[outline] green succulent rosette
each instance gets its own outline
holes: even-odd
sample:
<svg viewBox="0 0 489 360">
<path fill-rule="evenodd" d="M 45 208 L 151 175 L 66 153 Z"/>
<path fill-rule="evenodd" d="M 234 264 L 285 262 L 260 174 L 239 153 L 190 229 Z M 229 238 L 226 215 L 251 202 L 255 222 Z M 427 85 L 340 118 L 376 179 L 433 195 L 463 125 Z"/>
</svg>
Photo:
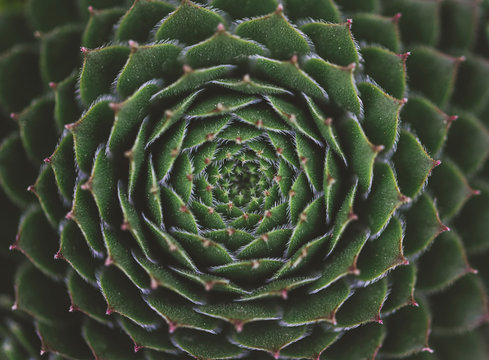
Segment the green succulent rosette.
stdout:
<svg viewBox="0 0 489 360">
<path fill-rule="evenodd" d="M 486 2 L 454 0 L 437 1 L 267 0 L 159 1 L 155 0 L 117 1 L 29 0 L 0 6 L 0 51 L 0 92 L 1 118 L 0 169 L 2 228 L 0 307 L 1 355 L 9 360 L 35 357 L 77 359 L 374 359 L 487 359 L 487 321 L 489 177 L 489 75 Z"/>
</svg>

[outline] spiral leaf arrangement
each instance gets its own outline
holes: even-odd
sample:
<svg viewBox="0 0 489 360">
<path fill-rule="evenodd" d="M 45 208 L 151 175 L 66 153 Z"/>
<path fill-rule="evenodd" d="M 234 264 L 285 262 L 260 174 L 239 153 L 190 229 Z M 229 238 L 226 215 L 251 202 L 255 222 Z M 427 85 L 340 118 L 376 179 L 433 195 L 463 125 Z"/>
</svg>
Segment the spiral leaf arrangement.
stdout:
<svg viewBox="0 0 489 360">
<path fill-rule="evenodd" d="M 464 0 L 335 0 L 214 0 L 210 1 L 110 0 L 30 0 L 0 3 L 0 186 L 1 216 L 0 356 L 10 359 L 44 358 L 55 359 L 375 359 L 487 359 L 489 259 L 489 74 L 488 1 Z"/>
</svg>

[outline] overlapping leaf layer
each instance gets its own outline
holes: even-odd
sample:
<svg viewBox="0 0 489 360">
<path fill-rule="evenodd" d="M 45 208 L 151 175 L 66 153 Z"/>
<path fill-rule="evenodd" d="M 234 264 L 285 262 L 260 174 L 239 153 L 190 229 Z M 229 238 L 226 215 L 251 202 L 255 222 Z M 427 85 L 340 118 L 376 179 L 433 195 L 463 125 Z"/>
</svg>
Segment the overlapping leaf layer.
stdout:
<svg viewBox="0 0 489 360">
<path fill-rule="evenodd" d="M 452 359 L 487 359 L 489 212 L 489 83 L 487 1 L 365 0 L 243 0 L 181 1 L 137 0 L 133 3 L 121 0 L 31 0 L 0 4 L 0 134 L 1 234 L 0 355 L 10 360 L 37 357 L 80 359 L 267 359 Z"/>
</svg>

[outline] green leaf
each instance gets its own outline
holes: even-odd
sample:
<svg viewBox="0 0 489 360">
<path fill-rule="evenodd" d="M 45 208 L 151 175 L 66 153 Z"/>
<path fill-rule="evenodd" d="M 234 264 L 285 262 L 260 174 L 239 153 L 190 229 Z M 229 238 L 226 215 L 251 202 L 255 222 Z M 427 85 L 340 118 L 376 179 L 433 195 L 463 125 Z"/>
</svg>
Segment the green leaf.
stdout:
<svg viewBox="0 0 489 360">
<path fill-rule="evenodd" d="M 402 109 L 401 114 L 402 120 L 410 124 L 422 143 L 426 148 L 429 154 L 432 156 L 436 155 L 445 142 L 448 130 L 452 122 L 457 119 L 457 116 L 450 116 L 444 113 L 438 108 L 425 98 L 420 96 L 411 96 L 408 101 Z"/>
<path fill-rule="evenodd" d="M 277 229 L 261 235 L 261 236 L 256 238 L 241 249 L 238 254 L 238 258 L 243 259 L 251 259 L 263 257 L 270 257 L 281 256 L 292 233 L 292 229 Z"/>
<path fill-rule="evenodd" d="M 349 223 L 358 219 L 358 216 L 354 212 L 353 208 L 354 202 L 356 198 L 356 194 L 358 182 L 356 180 L 346 195 L 340 208 L 336 215 L 333 227 L 333 231 L 331 235 L 331 239 L 330 243 L 328 247 L 328 254 L 333 251 Z"/>
<path fill-rule="evenodd" d="M 301 26 L 301 30 L 311 39 L 315 46 L 316 52 L 321 58 L 334 64 L 337 64 L 341 66 L 347 66 L 352 63 L 359 63 L 359 55 L 350 30 L 350 22 L 342 23 L 342 24 L 318 22 L 313 22 Z M 317 12 L 311 17 L 314 18 L 318 18 Z"/>
<path fill-rule="evenodd" d="M 488 239 L 486 235 L 489 224 L 488 218 L 489 194 L 489 189 L 486 183 L 476 183 L 480 188 L 481 192 L 479 196 L 471 198 L 464 206 L 455 219 L 455 226 L 460 235 L 463 240 L 465 249 L 471 254 L 481 253 L 484 250 L 489 246 Z"/>
<path fill-rule="evenodd" d="M 0 144 L 0 182 L 2 189 L 6 193 L 13 203 L 23 208 L 33 201 L 33 197 L 25 189 L 34 182 L 37 174 L 37 169 L 30 165 L 29 160 L 26 155 L 20 138 L 18 134 L 14 133 L 4 139 Z M 22 163 L 25 166 L 17 166 Z"/>
<path fill-rule="evenodd" d="M 386 93 L 398 99 L 402 99 L 404 95 L 406 87 L 406 60 L 410 53 L 402 54 L 397 54 L 379 47 L 362 47 L 362 53 L 365 63 L 365 72 L 377 83 L 384 89 Z"/>
<path fill-rule="evenodd" d="M 243 330 L 243 326 L 248 323 L 263 320 L 278 320 L 278 316 L 277 307 L 270 302 L 235 302 L 233 303 L 227 303 L 199 306 L 197 309 L 198 312 L 215 318 L 224 320 L 232 324 L 235 328 L 237 332 L 241 332 Z"/>
<path fill-rule="evenodd" d="M 125 14 L 126 10 L 123 8 L 114 7 L 114 8 L 103 9 L 91 12 L 90 13 L 90 17 L 83 33 L 81 44 L 88 48 L 96 48 L 111 40 L 113 28 L 121 17 Z"/>
<path fill-rule="evenodd" d="M 75 171 L 74 150 L 74 145 L 72 133 L 67 133 L 60 141 L 53 154 L 45 160 L 50 164 L 55 176 L 57 187 L 64 199 L 69 201 L 73 199 L 73 190 L 75 187 L 75 179 L 76 175 Z"/>
<path fill-rule="evenodd" d="M 59 283 L 55 282 L 36 269 L 30 262 L 26 262 L 17 272 L 15 280 L 15 289 L 16 299 L 14 305 L 14 309 L 19 309 L 24 311 L 37 320 L 48 325 L 60 326 L 66 322 L 66 313 L 69 308 L 70 303 L 64 286 Z"/>
<path fill-rule="evenodd" d="M 457 332 L 459 333 L 476 327 L 486 321 L 488 312 L 487 298 L 486 291 L 482 282 L 477 275 L 469 274 L 456 281 L 453 285 L 442 292 L 435 295 L 430 299 L 432 302 L 433 329 L 439 332 L 452 333 Z"/>
<path fill-rule="evenodd" d="M 253 323 L 248 325 L 240 332 L 234 333 L 233 338 L 237 343 L 247 348 L 265 351 L 271 353 L 274 357 L 278 358 L 281 350 L 288 345 L 302 338 L 305 334 L 306 330 L 306 326 L 288 327 L 284 327 L 277 324 L 276 322 L 269 321 L 265 323 L 261 322 Z"/>
<path fill-rule="evenodd" d="M 437 207 L 442 219 L 446 219 L 450 218 L 459 212 L 465 202 L 472 196 L 478 194 L 478 191 L 471 188 L 468 183 L 464 175 L 461 171 L 452 161 L 447 158 L 444 158 L 442 164 L 433 170 L 433 173 L 430 180 L 430 188 L 433 192 L 434 196 L 437 200 Z"/>
<path fill-rule="evenodd" d="M 26 212 L 21 220 L 15 243 L 9 249 L 15 249 L 20 251 L 40 270 L 49 277 L 59 278 L 65 270 L 64 264 L 53 259 L 54 254 L 57 252 L 58 245 L 55 233 L 47 221 L 43 213 L 39 207 L 32 207 Z"/>
<path fill-rule="evenodd" d="M 169 255 L 172 258 L 178 263 L 188 269 L 197 270 L 197 269 L 193 261 L 188 255 L 179 243 L 171 236 L 163 231 L 156 225 L 151 222 L 145 218 L 144 220 L 148 226 L 156 241 L 165 254 Z"/>
<path fill-rule="evenodd" d="M 105 313 L 106 311 L 106 303 L 104 298 L 98 287 L 96 287 L 84 281 L 75 271 L 72 270 L 68 272 L 67 279 L 67 286 L 71 301 L 71 305 L 69 309 L 70 312 L 79 311 L 93 319 L 101 323 L 107 323 L 108 319 Z"/>
<path fill-rule="evenodd" d="M 321 100 L 325 99 L 327 96 L 325 91 L 308 75 L 304 71 L 300 69 L 296 59 L 294 58 L 290 61 L 279 61 L 260 56 L 253 57 L 254 63 L 254 67 L 258 73 L 262 75 L 274 83 L 297 92 L 302 92 L 316 99 Z"/>
<path fill-rule="evenodd" d="M 312 283 L 317 278 L 298 277 L 292 278 L 275 280 L 259 288 L 250 294 L 246 295 L 241 298 L 242 301 L 251 301 L 262 298 L 273 297 L 280 297 L 285 301 L 288 297 L 290 292 L 296 289 Z"/>
<path fill-rule="evenodd" d="M 475 272 L 468 263 L 461 239 L 455 232 L 448 232 L 443 234 L 439 237 L 425 254 L 423 254 L 418 263 L 418 278 L 416 288 L 422 291 L 436 291 L 451 285 L 455 280 L 469 272 Z"/>
<path fill-rule="evenodd" d="M 82 333 L 84 338 L 91 350 L 94 357 L 99 358 L 129 360 L 139 359 L 140 357 L 135 356 L 130 344 L 128 337 L 124 335 L 119 331 L 102 325 L 97 322 L 90 320 L 86 320 L 82 327 Z"/>
<path fill-rule="evenodd" d="M 90 355 L 90 351 L 77 328 L 65 328 L 53 326 L 41 323 L 37 323 L 37 331 L 42 343 L 42 352 L 49 352 L 72 359 L 88 359 Z"/>
<path fill-rule="evenodd" d="M 356 40 L 365 42 L 369 44 L 378 44 L 388 49 L 393 52 L 398 53 L 400 50 L 401 41 L 399 34 L 398 25 L 397 23 L 399 19 L 395 16 L 392 18 L 374 14 L 360 13 L 355 9 L 356 14 L 352 18 L 354 35 Z M 359 4 L 355 4 L 355 7 L 357 8 Z M 392 15 L 396 14 L 392 11 Z"/>
<path fill-rule="evenodd" d="M 238 4 L 233 0 L 212 0 L 212 6 L 216 7 L 225 11 L 229 14 L 234 18 L 250 18 L 258 16 L 267 14 L 271 12 L 277 8 L 278 2 L 277 0 L 243 0 Z"/>
<path fill-rule="evenodd" d="M 17 117 L 22 142 L 26 153 L 34 164 L 39 164 L 45 157 L 49 156 L 56 143 L 57 132 L 54 126 L 53 119 L 54 103 L 52 97 L 45 97 L 35 101 L 21 113 Z M 41 137 L 39 135 L 40 133 L 47 134 Z"/>
<path fill-rule="evenodd" d="M 253 55 L 264 55 L 264 49 L 256 43 L 245 40 L 231 34 L 224 29 L 224 26 L 219 26 L 216 33 L 207 40 L 185 49 L 185 59 L 187 64 L 194 68 L 200 68 L 224 64 L 237 64 L 242 63 L 249 57 Z"/>
<path fill-rule="evenodd" d="M 174 10 L 173 6 L 165 2 L 146 0 L 134 2 L 130 9 L 126 12 L 119 22 L 115 33 L 114 40 L 119 41 L 130 40 L 147 42 L 150 32 L 157 23 L 167 15 Z"/>
<path fill-rule="evenodd" d="M 65 213 L 65 209 L 59 196 L 54 174 L 51 168 L 47 166 L 41 167 L 39 176 L 35 184 L 27 188 L 36 195 L 40 203 L 46 217 L 53 228 L 58 227 L 60 221 Z"/>
<path fill-rule="evenodd" d="M 340 21 L 340 14 L 338 9 L 334 2 L 330 0 L 286 0 L 284 1 L 287 11 L 287 15 L 294 21 L 300 19 L 309 18 L 320 19 L 327 22 L 335 23 Z"/>
<path fill-rule="evenodd" d="M 141 267 L 137 264 L 132 255 L 131 252 L 132 239 L 120 231 L 117 231 L 107 226 L 103 226 L 103 233 L 105 245 L 107 249 L 107 256 L 105 266 L 115 265 L 124 273 L 127 278 L 133 282 L 139 289 L 148 289 L 150 286 L 149 277 Z"/>
<path fill-rule="evenodd" d="M 68 221 L 63 227 L 61 232 L 60 247 L 57 255 L 68 262 L 77 273 L 87 281 L 96 282 L 95 272 L 96 268 L 98 264 L 90 251 L 90 248 L 88 247 L 84 237 L 80 230 L 73 221 Z"/>
<path fill-rule="evenodd" d="M 388 151 L 394 146 L 397 136 L 400 110 L 405 101 L 396 99 L 385 93 L 378 87 L 369 83 L 360 83 L 358 87 L 364 107 L 364 120 L 362 124 L 368 139 L 375 144 L 384 146 L 383 150 Z"/>
<path fill-rule="evenodd" d="M 409 84 L 412 89 L 419 91 L 435 104 L 442 107 L 446 104 L 452 94 L 455 80 L 456 72 L 462 58 L 454 58 L 429 48 L 422 47 L 413 50 L 411 55 L 407 61 Z"/>
<path fill-rule="evenodd" d="M 382 355 L 398 357 L 400 356 L 404 357 L 420 351 L 430 351 L 429 347 L 427 343 L 429 334 L 431 330 L 430 325 L 429 310 L 422 302 L 419 307 L 411 306 L 407 306 L 397 311 L 386 319 L 387 336 L 382 347 Z"/>
<path fill-rule="evenodd" d="M 166 187 L 161 187 L 162 201 L 165 205 L 163 216 L 167 227 L 174 227 L 182 229 L 191 233 L 198 234 L 198 229 L 195 217 L 184 201 L 172 190 Z"/>
<path fill-rule="evenodd" d="M 189 328 L 213 333 L 219 325 L 219 321 L 215 319 L 196 312 L 192 304 L 185 301 L 180 297 L 172 293 L 166 292 L 162 290 L 158 290 L 149 294 L 146 300 L 149 306 L 161 316 L 167 322 L 170 333 L 174 333 L 177 328 Z"/>
<path fill-rule="evenodd" d="M 79 66 L 79 48 L 83 27 L 77 24 L 68 24 L 61 27 L 57 27 L 48 33 L 44 34 L 41 39 L 40 62 L 41 75 L 45 83 L 63 81 L 74 69 Z"/>
<path fill-rule="evenodd" d="M 446 147 L 446 153 L 458 166 L 463 173 L 469 176 L 479 170 L 487 160 L 489 156 L 489 130 L 484 126 L 480 120 L 475 117 L 468 114 L 463 114 L 453 123 L 448 136 Z"/>
<path fill-rule="evenodd" d="M 383 323 L 379 315 L 387 294 L 387 282 L 385 278 L 365 287 L 356 289 L 352 296 L 345 301 L 338 311 L 336 316 L 337 322 L 337 326 L 342 327 L 349 327 L 359 325 L 368 322 L 374 322 Z"/>
<path fill-rule="evenodd" d="M 373 185 L 371 195 L 370 193 L 366 207 L 367 220 L 370 228 L 373 234 L 377 234 L 389 221 L 396 209 L 404 203 L 409 202 L 411 199 L 400 193 L 399 189 L 397 185 L 395 176 L 390 166 L 385 163 L 377 163 L 374 168 L 374 176 L 376 180 Z"/>
<path fill-rule="evenodd" d="M 181 51 L 180 47 L 170 43 L 166 43 L 151 45 L 139 45 L 131 42 L 132 47 L 130 55 L 118 78 L 116 88 L 118 93 L 125 98 L 133 94 L 140 86 L 149 81 L 155 79 L 169 79 L 173 80 L 176 76 L 180 74 L 181 69 L 177 64 L 177 58 Z M 157 63 L 154 59 L 158 59 Z"/>
<path fill-rule="evenodd" d="M 108 149 L 112 152 L 116 154 L 126 150 L 134 143 L 132 141 L 135 137 L 138 129 L 139 129 L 144 118 L 149 113 L 149 101 L 159 88 L 157 84 L 151 82 L 146 85 L 144 85 L 135 93 L 129 98 L 122 103 L 116 104 L 112 102 L 109 106 L 114 110 L 115 118 L 108 142 Z"/>
<path fill-rule="evenodd" d="M 358 259 L 357 265 L 360 272 L 359 279 L 365 281 L 371 281 L 381 276 L 390 270 L 400 265 L 407 265 L 408 261 L 403 254 L 403 234 L 401 222 L 395 217 L 390 220 L 389 224 L 378 238 L 367 242 Z"/>
<path fill-rule="evenodd" d="M 420 196 L 405 214 L 407 225 L 405 237 L 403 243 L 404 247 L 404 251 L 407 256 L 411 256 L 422 251 L 428 247 L 429 245 L 441 232 L 449 230 L 446 226 L 441 223 L 436 207 L 432 199 L 425 193 Z"/>
<path fill-rule="evenodd" d="M 250 74 L 245 74 L 242 79 L 222 79 L 213 81 L 210 83 L 220 86 L 239 92 L 246 94 L 265 95 L 280 95 L 291 94 L 288 90 L 270 83 L 256 79 L 251 79 Z M 269 119 L 259 119 L 262 120 L 260 126 L 269 127 L 265 123 L 269 122 L 273 124 L 273 119 L 266 121 Z M 252 122 L 258 126 L 258 121 Z M 248 113 L 251 117 L 254 114 Z M 250 121 L 245 119 L 246 121 Z"/>
<path fill-rule="evenodd" d="M 195 259 L 196 265 L 204 267 L 224 265 L 233 262 L 233 259 L 230 253 L 221 245 L 211 240 L 205 238 L 199 235 L 176 231 L 172 234 L 178 242 L 188 253 L 191 259 Z"/>
<path fill-rule="evenodd" d="M 81 186 L 82 189 L 90 191 L 96 203 L 101 218 L 108 223 L 117 223 L 117 221 L 120 217 L 120 212 L 116 197 L 117 189 L 116 169 L 113 159 L 102 149 L 100 149 L 96 155 L 90 178 Z"/>
<path fill-rule="evenodd" d="M 310 294 L 306 296 L 300 295 L 292 296 L 286 305 L 282 320 L 287 324 L 293 326 L 308 324 L 325 321 L 336 325 L 336 313 L 341 305 L 347 298 L 350 293 L 349 287 L 345 281 L 338 281 L 327 289 L 314 294 Z"/>
<path fill-rule="evenodd" d="M 294 105 L 290 101 L 274 96 L 267 96 L 266 99 L 276 113 L 291 127 L 297 130 L 316 141 L 321 143 L 321 137 L 315 125 L 310 120 L 310 115 L 300 108 Z M 271 135 L 271 131 L 269 135 L 272 139 L 272 143 L 275 134 Z"/>
<path fill-rule="evenodd" d="M 73 206 L 70 212 L 66 215 L 67 219 L 70 219 L 76 222 L 83 234 L 88 246 L 96 252 L 104 253 L 105 249 L 101 231 L 99 224 L 101 220 L 99 216 L 96 204 L 93 199 L 93 198 L 87 191 L 82 189 L 79 182 L 75 190 Z"/>
<path fill-rule="evenodd" d="M 120 317 L 120 321 L 122 328 L 132 340 L 134 344 L 134 351 L 136 352 L 144 348 L 153 349 L 159 351 L 171 351 L 175 349 L 171 342 L 168 334 L 168 330 L 163 327 L 153 331 L 149 331 L 139 326 L 130 320 L 124 317 Z"/>
<path fill-rule="evenodd" d="M 223 359 L 232 359 L 239 358 L 243 351 L 243 350 L 225 340 L 222 336 L 209 334 L 195 331 L 183 330 L 178 330 L 175 334 L 173 338 L 177 346 L 194 357 L 196 358 Z"/>
<path fill-rule="evenodd" d="M 478 330 L 479 329 L 459 334 L 440 336 L 435 335 L 430 338 L 436 350 L 436 352 L 441 358 L 449 360 L 455 360 L 465 356 L 475 360 L 483 360 L 487 357 L 486 340 L 482 333 Z"/>
<path fill-rule="evenodd" d="M 114 113 L 109 107 L 110 102 L 106 100 L 98 102 L 88 109 L 88 111 L 76 122 L 65 126 L 73 135 L 76 159 L 76 163 L 83 172 L 90 173 L 94 157 L 97 149 L 101 143 L 105 142 L 109 135 L 114 119 Z"/>
<path fill-rule="evenodd" d="M 226 277 L 233 281 L 242 282 L 255 282 L 262 281 L 268 278 L 282 266 L 283 262 L 281 259 L 272 259 L 265 258 L 261 259 L 248 260 L 230 263 L 225 265 L 217 266 L 212 268 L 212 273 L 217 275 Z"/>
<path fill-rule="evenodd" d="M 441 161 L 436 161 L 431 159 L 414 135 L 405 130 L 401 130 L 396 152 L 393 157 L 394 162 L 397 173 L 397 177 L 400 189 L 405 196 L 415 197 L 421 190 L 433 168 L 439 165 Z"/>
<path fill-rule="evenodd" d="M 289 358 L 305 358 L 316 359 L 320 357 L 321 353 L 339 338 L 340 334 L 339 332 L 334 332 L 323 328 L 319 326 L 314 328 L 313 332 L 306 337 L 293 343 L 285 348 L 281 353 L 282 356 Z"/>
<path fill-rule="evenodd" d="M 308 288 L 310 292 L 316 293 L 329 286 L 334 282 L 350 273 L 354 274 L 358 274 L 358 270 L 356 266 L 356 261 L 359 253 L 367 240 L 367 235 L 362 233 L 360 234 L 355 234 L 349 242 L 345 241 L 339 244 L 341 245 L 327 261 L 322 271 L 322 275 Z M 352 236 L 352 234 L 348 234 L 348 238 Z"/>
<path fill-rule="evenodd" d="M 0 59 L 0 103 L 5 110 L 3 111 L 17 112 L 22 110 L 37 96 L 41 94 L 43 90 L 39 67 L 39 56 L 37 50 L 28 46 L 20 46 L 15 48 Z"/>
<path fill-rule="evenodd" d="M 61 0 L 50 0 L 46 1 L 40 0 L 31 0 L 26 8 L 28 18 L 32 23 L 32 28 L 41 32 L 45 32 L 60 25 L 78 20 L 78 13 L 76 10 L 76 5 L 73 3 L 67 3 Z"/>
<path fill-rule="evenodd" d="M 107 316 L 115 312 L 130 319 L 141 326 L 150 326 L 158 323 L 157 316 L 154 312 L 149 309 L 142 298 L 139 291 L 126 277 L 126 275 L 117 270 L 113 267 L 106 267 L 101 271 L 99 280 L 101 289 L 107 303 Z"/>
<path fill-rule="evenodd" d="M 414 298 L 414 293 L 416 281 L 416 266 L 412 264 L 398 267 L 389 273 L 388 278 L 390 291 L 386 300 L 382 308 L 382 313 L 388 314 L 401 308 L 407 305 L 415 305 L 417 304 Z"/>
<path fill-rule="evenodd" d="M 174 292 L 192 302 L 198 304 L 204 303 L 204 297 L 200 291 L 195 291 L 196 289 L 178 277 L 166 268 L 166 267 L 153 262 L 144 256 L 136 252 L 133 255 L 137 262 L 141 265 L 151 278 L 151 288 L 154 290 L 159 287 L 163 287 Z"/>
<path fill-rule="evenodd" d="M 203 85 L 213 80 L 219 79 L 229 74 L 236 67 L 233 65 L 219 65 L 217 66 L 194 70 L 188 67 L 184 67 L 184 73 L 178 80 L 157 93 L 152 98 L 156 100 L 178 96 L 182 94 L 199 88 Z"/>
<path fill-rule="evenodd" d="M 82 49 L 84 53 L 84 62 L 82 71 L 80 77 L 80 96 L 84 104 L 88 106 L 100 96 L 106 94 L 110 93 L 111 86 L 120 70 L 121 70 L 126 62 L 130 52 L 129 47 L 118 45 L 114 45 L 92 50 Z"/>
<path fill-rule="evenodd" d="M 236 29 L 236 34 L 241 37 L 252 39 L 266 46 L 274 59 L 284 60 L 288 60 L 294 55 L 302 55 L 307 54 L 310 50 L 309 45 L 303 36 L 294 26 L 290 24 L 284 16 L 282 11 L 283 7 L 278 7 L 275 12 L 265 16 L 241 22 Z"/>
<path fill-rule="evenodd" d="M 205 8 L 188 0 L 184 0 L 177 9 L 164 19 L 162 23 L 159 27 L 155 35 L 155 40 L 163 40 L 167 39 L 176 40 L 188 45 L 193 45 L 206 39 L 214 33 L 220 23 L 225 23 L 224 19 L 215 12 Z"/>
<path fill-rule="evenodd" d="M 350 358 L 355 359 L 369 359 L 376 354 L 383 341 L 385 331 L 383 326 L 376 323 L 368 323 L 364 325 L 348 331 L 329 348 L 324 352 L 322 357 L 326 358 L 329 360 L 341 360 Z M 355 343 L 355 347 L 351 345 Z"/>
<path fill-rule="evenodd" d="M 358 176 L 360 189 L 362 192 L 366 193 L 370 192 L 372 182 L 374 161 L 377 155 L 382 149 L 381 147 L 373 145 L 367 138 L 359 122 L 351 118 L 346 120 L 342 129 L 343 138 L 345 142 L 343 145 L 345 149 L 346 157 L 348 163 L 354 173 Z"/>
<path fill-rule="evenodd" d="M 359 115 L 361 111 L 361 104 L 354 85 L 353 72 L 355 68 L 355 62 L 345 67 L 330 63 L 318 58 L 310 58 L 303 66 L 304 70 L 315 80 L 316 80 L 321 87 L 325 89 L 331 100 L 340 107 L 357 115 Z"/>
</svg>

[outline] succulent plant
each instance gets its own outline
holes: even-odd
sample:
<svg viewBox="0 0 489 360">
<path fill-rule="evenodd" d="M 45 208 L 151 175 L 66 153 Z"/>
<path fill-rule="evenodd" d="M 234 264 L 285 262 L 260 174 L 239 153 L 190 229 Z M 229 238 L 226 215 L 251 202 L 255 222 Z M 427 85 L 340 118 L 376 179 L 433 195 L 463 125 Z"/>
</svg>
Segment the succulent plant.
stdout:
<svg viewBox="0 0 489 360">
<path fill-rule="evenodd" d="M 113 0 L 0 0 L 0 311 L 0 358 L 14 359 L 42 358 L 57 359 L 375 359 L 484 359 L 488 358 L 489 214 L 489 1 L 469 0 L 211 0 L 207 1 Z"/>
</svg>

